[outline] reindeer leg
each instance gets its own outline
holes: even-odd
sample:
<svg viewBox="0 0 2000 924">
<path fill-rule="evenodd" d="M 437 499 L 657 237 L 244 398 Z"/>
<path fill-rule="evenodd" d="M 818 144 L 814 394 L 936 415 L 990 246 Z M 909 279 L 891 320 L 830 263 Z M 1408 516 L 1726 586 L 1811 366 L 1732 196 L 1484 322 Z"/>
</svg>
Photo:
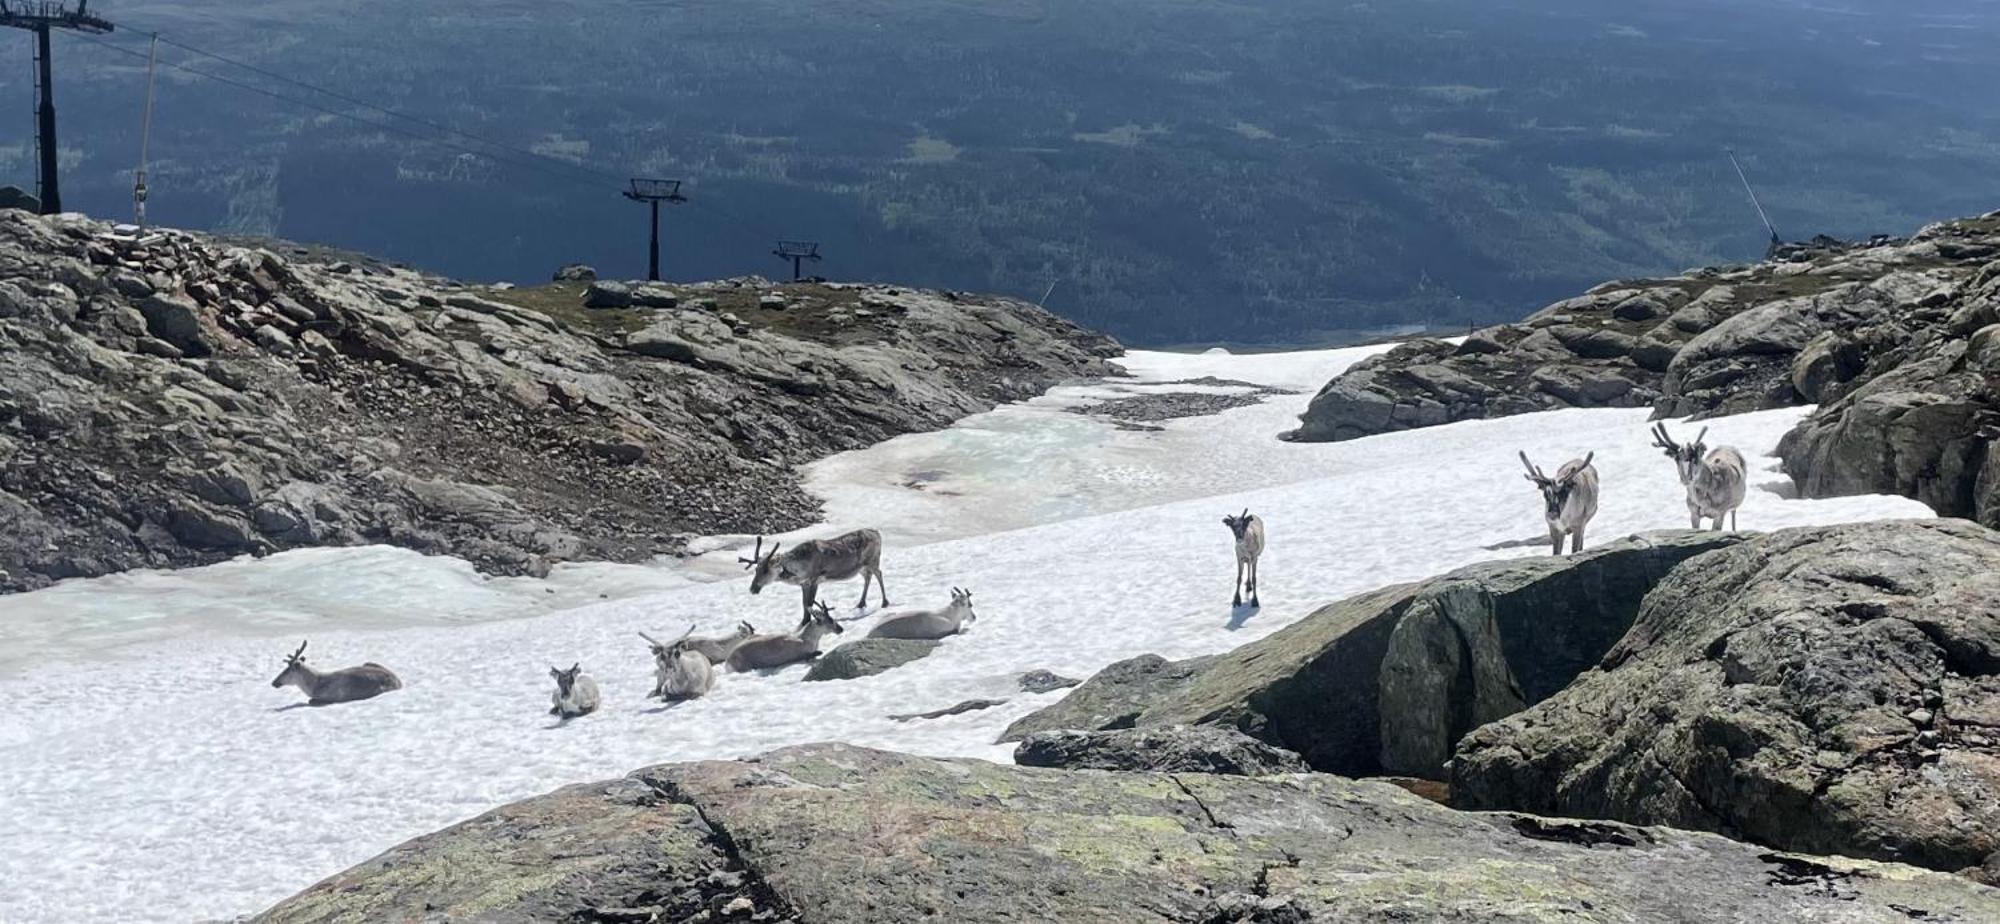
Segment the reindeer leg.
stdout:
<svg viewBox="0 0 2000 924">
<path fill-rule="evenodd" d="M 877 589 L 880 596 L 881 606 L 886 607 L 891 605 L 886 596 L 886 582 L 879 568 L 872 569 L 874 576 Z"/>
<path fill-rule="evenodd" d="M 816 583 L 806 583 L 801 585 L 802 595 L 802 611 L 804 615 L 809 616 L 816 598 Z"/>
<path fill-rule="evenodd" d="M 1738 530 L 1737 521 L 1737 512 L 1734 508 L 1729 511 L 1730 525 L 1730 531 L 1734 532 Z"/>
<path fill-rule="evenodd" d="M 1572 554 L 1581 552 L 1584 548 L 1584 531 L 1585 527 L 1580 525 L 1575 530 L 1570 536 Z"/>
<path fill-rule="evenodd" d="M 1239 558 L 1236 563 L 1236 575 L 1232 586 L 1234 596 L 1231 604 L 1238 607 L 1242 606 L 1241 588 L 1244 572 L 1244 562 Z"/>
<path fill-rule="evenodd" d="M 1261 607 L 1258 591 L 1258 577 L 1257 579 L 1259 560 L 1254 557 L 1249 564 L 1249 588 L 1251 595 L 1251 606 L 1256 607 Z"/>
<path fill-rule="evenodd" d="M 1549 523 L 1547 527 L 1552 547 L 1552 555 L 1562 555 L 1564 542 L 1564 532 L 1556 523 Z"/>
<path fill-rule="evenodd" d="M 856 609 L 865 609 L 873 574 L 865 568 L 863 571 L 864 582 L 863 589 L 861 593 L 860 601 L 856 604 Z"/>
</svg>

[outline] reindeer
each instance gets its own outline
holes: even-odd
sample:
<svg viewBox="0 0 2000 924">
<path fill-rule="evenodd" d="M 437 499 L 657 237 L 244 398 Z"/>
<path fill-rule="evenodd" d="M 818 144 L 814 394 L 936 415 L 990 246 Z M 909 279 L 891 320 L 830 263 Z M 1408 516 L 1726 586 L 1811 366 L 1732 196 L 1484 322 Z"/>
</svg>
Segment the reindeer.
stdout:
<svg viewBox="0 0 2000 924">
<path fill-rule="evenodd" d="M 819 654 L 818 643 L 827 632 L 839 634 L 844 631 L 825 604 L 814 602 L 796 630 L 788 635 L 760 635 L 743 642 L 729 656 L 727 663 L 730 670 L 738 672 L 775 668 L 816 658 Z"/>
<path fill-rule="evenodd" d="M 777 542 L 768 553 L 763 552 L 761 535 L 752 557 L 737 559 L 754 573 L 750 590 L 755 595 L 775 580 L 801 586 L 803 612 L 809 616 L 817 599 L 817 588 L 822 581 L 845 581 L 859 574 L 864 578 L 863 592 L 856 609 L 865 608 L 871 579 L 880 589 L 882 607 L 890 606 L 879 564 L 882 543 L 880 533 L 872 529 L 860 529 L 826 540 L 810 540 L 796 544 L 790 551 L 781 554 Z"/>
<path fill-rule="evenodd" d="M 363 700 L 403 687 L 400 681 L 388 668 L 373 662 L 322 674 L 306 664 L 304 654 L 308 642 L 302 642 L 298 649 L 288 656 L 285 667 L 272 682 L 272 688 L 281 688 L 288 684 L 298 686 L 308 697 L 308 705 L 318 706 Z"/>
<path fill-rule="evenodd" d="M 977 621 L 973 610 L 971 592 L 954 587 L 952 591 L 952 602 L 943 610 L 912 611 L 887 617 L 869 632 L 868 638 L 931 640 L 941 639 L 961 632 L 965 624 Z"/>
<path fill-rule="evenodd" d="M 1591 465 L 1595 452 L 1587 453 L 1583 459 L 1573 459 L 1560 467 L 1555 478 L 1551 479 L 1529 460 L 1524 451 L 1518 453 L 1527 471 L 1526 478 L 1537 485 L 1545 501 L 1545 516 L 1554 555 L 1563 555 L 1564 537 L 1569 536 L 1571 553 L 1583 551 L 1585 526 L 1594 516 L 1597 509 L 1599 489 L 1597 472 Z"/>
<path fill-rule="evenodd" d="M 1252 606 L 1260 606 L 1257 577 L 1258 560 L 1265 547 L 1265 537 L 1263 523 L 1260 518 L 1250 514 L 1247 508 L 1239 515 L 1223 517 L 1223 521 L 1234 534 L 1237 571 L 1234 587 L 1235 595 L 1232 606 L 1242 607 L 1242 590 L 1249 590 Z M 1248 576 L 1247 585 L 1245 581 L 1246 568 Z"/>
<path fill-rule="evenodd" d="M 566 671 L 551 666 L 550 673 L 557 686 L 552 696 L 552 707 L 548 712 L 565 720 L 589 714 L 599 708 L 600 698 L 598 686 L 592 678 L 581 673 L 580 663 L 576 663 Z"/>
<path fill-rule="evenodd" d="M 674 643 L 664 644 L 643 632 L 639 633 L 652 647 L 656 655 L 674 645 L 682 645 L 703 655 L 712 664 L 723 664 L 731 652 L 743 641 L 757 634 L 755 630 L 747 621 L 739 622 L 731 635 L 714 637 L 692 637 L 693 625 Z"/>
<path fill-rule="evenodd" d="M 1702 529 L 1702 518 L 1712 518 L 1712 530 L 1721 530 L 1724 514 L 1728 516 L 1730 530 L 1736 530 L 1736 511 L 1745 497 L 1747 468 L 1742 456 L 1734 447 L 1723 446 L 1708 452 L 1704 439 L 1707 429 L 1703 428 L 1691 444 L 1678 444 L 1671 439 L 1663 423 L 1655 423 L 1652 432 L 1655 446 L 1662 449 L 1676 465 L 1679 477 L 1686 490 L 1686 502 L 1693 529 Z"/>
<path fill-rule="evenodd" d="M 701 697 L 712 689 L 714 681 L 713 663 L 706 654 L 697 648 L 687 636 L 664 645 L 641 631 L 640 636 L 650 644 L 656 663 L 655 684 L 647 696 L 673 702 L 685 701 Z"/>
</svg>

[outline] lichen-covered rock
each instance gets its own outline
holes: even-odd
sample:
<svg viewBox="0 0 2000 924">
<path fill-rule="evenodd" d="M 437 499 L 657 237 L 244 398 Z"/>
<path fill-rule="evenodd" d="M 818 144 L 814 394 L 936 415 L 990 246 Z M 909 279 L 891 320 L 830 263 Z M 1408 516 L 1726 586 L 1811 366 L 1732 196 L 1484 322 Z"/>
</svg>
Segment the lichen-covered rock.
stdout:
<svg viewBox="0 0 2000 924">
<path fill-rule="evenodd" d="M 807 681 L 845 680 L 874 675 L 928 656 L 942 643 L 935 640 L 883 639 L 860 639 L 842 644 L 819 657 L 804 676 Z"/>
<path fill-rule="evenodd" d="M 1230 729 L 1208 726 L 1170 726 L 1097 731 L 1063 730 L 1033 733 L 1024 738 L 1014 751 L 1015 763 L 1024 766 L 1130 771 L 1188 772 L 1257 776 L 1307 771 L 1305 763 L 1295 754 Z"/>
<path fill-rule="evenodd" d="M 528 800 L 415 841 L 321 883 L 253 919 L 260 924 L 322 924 L 389 920 L 518 922 L 756 920 L 805 924 L 856 924 L 932 920 L 980 924 L 1033 921 L 1204 924 L 1225 921 L 1336 921 L 1357 924 L 1445 920 L 1486 921 L 1978 921 L 2000 919 L 2000 892 L 1953 876 L 1887 864 L 1775 854 L 1710 835 L 1608 823 L 1455 812 L 1392 786 L 1311 774 L 1262 779 L 1192 773 L 1086 773 L 908 756 L 839 745 L 785 749 L 751 761 L 716 761 L 649 768 L 624 780 Z"/>
<path fill-rule="evenodd" d="M 1783 849 L 1902 861 L 1952 871 L 1983 865 L 2000 853 L 2000 534 L 1960 521 L 1905 521 L 1785 530 L 1716 551 L 1675 570 L 1648 595 L 1633 628 L 1593 670 L 1533 708 L 1478 729 L 1459 745 L 1452 767 L 1453 804 L 1662 824 L 1717 831 Z"/>
</svg>

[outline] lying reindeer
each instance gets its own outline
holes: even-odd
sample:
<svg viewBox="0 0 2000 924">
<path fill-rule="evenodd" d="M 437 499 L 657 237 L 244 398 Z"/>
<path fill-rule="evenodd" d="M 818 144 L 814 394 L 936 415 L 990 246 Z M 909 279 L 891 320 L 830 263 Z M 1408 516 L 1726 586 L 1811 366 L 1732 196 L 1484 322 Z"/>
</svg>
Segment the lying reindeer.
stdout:
<svg viewBox="0 0 2000 924">
<path fill-rule="evenodd" d="M 803 541 L 781 555 L 777 542 L 767 554 L 762 549 L 762 537 L 758 537 L 754 556 L 738 560 L 754 572 L 750 590 L 755 595 L 775 580 L 801 587 L 803 611 L 809 616 L 817 599 L 817 589 L 822 581 L 844 581 L 860 574 L 864 580 L 863 592 L 856 608 L 865 608 L 871 581 L 880 588 L 882 607 L 890 606 L 880 568 L 881 535 L 874 529 L 859 529 L 830 539 Z"/>
<path fill-rule="evenodd" d="M 1653 428 L 1654 446 L 1661 448 L 1676 465 L 1679 477 L 1686 490 L 1686 504 L 1691 517 L 1691 529 L 1701 529 L 1704 517 L 1712 519 L 1712 530 L 1721 530 L 1724 515 L 1728 516 L 1730 530 L 1736 530 L 1736 510 L 1745 498 L 1748 467 L 1736 448 L 1724 446 L 1708 451 L 1704 442 L 1707 427 L 1703 428 L 1691 444 L 1678 444 L 1671 439 L 1663 423 L 1656 423 Z"/>
<path fill-rule="evenodd" d="M 552 707 L 548 713 L 566 719 L 580 717 L 596 710 L 600 704 L 599 689 L 594 679 L 581 673 L 579 662 L 566 671 L 551 666 L 550 673 L 557 686 L 552 698 Z"/>
<path fill-rule="evenodd" d="M 714 681 L 713 663 L 685 637 L 669 645 L 663 645 L 642 632 L 640 636 L 650 644 L 656 663 L 655 685 L 647 696 L 673 702 L 691 700 L 704 695 L 712 689 Z"/>
<path fill-rule="evenodd" d="M 322 674 L 307 665 L 303 656 L 308 642 L 302 642 L 301 646 L 288 657 L 285 668 L 272 682 L 272 688 L 280 688 L 288 684 L 298 686 L 308 697 L 308 705 L 318 706 L 363 700 L 403 687 L 400 681 L 388 668 L 373 662 Z"/>
<path fill-rule="evenodd" d="M 977 620 L 972 605 L 971 591 L 952 588 L 952 603 L 944 609 L 907 612 L 887 617 L 869 632 L 868 638 L 935 640 L 957 634 L 963 630 L 963 626 Z"/>
<path fill-rule="evenodd" d="M 1224 516 L 1223 521 L 1231 530 L 1235 538 L 1235 552 L 1237 568 L 1234 590 L 1233 606 L 1242 607 L 1242 591 L 1247 590 L 1251 594 L 1251 606 L 1260 606 L 1257 577 L 1258 560 L 1265 547 L 1265 536 L 1263 523 L 1259 517 L 1250 514 L 1247 508 L 1238 516 Z M 1248 576 L 1247 585 L 1245 581 L 1246 570 Z"/>
<path fill-rule="evenodd" d="M 735 631 L 728 636 L 706 637 L 692 637 L 693 625 L 674 643 L 664 644 L 643 632 L 639 633 L 652 647 L 656 656 L 662 651 L 675 645 L 682 645 L 703 655 L 712 664 L 723 664 L 735 647 L 756 634 L 754 627 L 745 621 L 739 623 Z"/>
<path fill-rule="evenodd" d="M 740 644 L 728 658 L 728 669 L 738 672 L 776 668 L 819 657 L 819 640 L 828 632 L 839 634 L 845 630 L 832 618 L 825 604 L 815 602 L 808 610 L 797 629 L 789 635 L 764 635 L 756 636 Z"/>
<path fill-rule="evenodd" d="M 1571 553 L 1583 551 L 1585 527 L 1597 511 L 1599 488 L 1597 472 L 1591 464 L 1595 453 L 1587 453 L 1584 458 L 1571 460 L 1560 467 L 1555 478 L 1551 479 L 1530 461 L 1523 451 L 1518 454 L 1527 470 L 1526 477 L 1538 487 L 1545 501 L 1545 517 L 1552 546 L 1552 554 L 1563 555 L 1564 537 L 1569 536 Z"/>
</svg>

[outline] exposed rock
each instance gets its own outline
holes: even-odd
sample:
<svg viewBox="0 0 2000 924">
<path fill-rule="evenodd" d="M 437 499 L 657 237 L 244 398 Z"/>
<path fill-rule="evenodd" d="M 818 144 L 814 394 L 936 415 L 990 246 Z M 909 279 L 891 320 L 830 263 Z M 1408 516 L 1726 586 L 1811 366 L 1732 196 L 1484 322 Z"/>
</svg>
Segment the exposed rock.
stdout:
<svg viewBox="0 0 2000 924">
<path fill-rule="evenodd" d="M 668 287 L 656 284 L 645 284 L 633 288 L 630 293 L 629 303 L 634 307 L 647 308 L 673 308 L 679 304 L 679 295 Z"/>
<path fill-rule="evenodd" d="M 0 593 L 135 567 L 172 567 L 313 544 L 383 543 L 466 558 L 489 572 L 539 574 L 563 559 L 641 561 L 676 551 L 686 535 L 781 531 L 811 523 L 818 504 L 799 487 L 792 465 L 951 421 L 1079 377 L 1109 374 L 1117 346 L 1020 302 L 903 290 L 891 300 L 883 287 L 786 286 L 802 296 L 776 319 L 704 316 L 683 361 L 664 360 L 620 347 L 629 316 L 572 311 L 575 288 L 477 289 L 353 255 L 159 229 L 138 240 L 103 222 L 0 210 L 0 517 Z M 832 324 L 832 301 L 881 297 L 896 313 Z M 750 282 L 672 288 L 708 292 L 742 311 L 765 291 Z M 562 319 L 536 309 L 560 298 Z M 225 484 L 196 472 L 231 472 Z"/>
<path fill-rule="evenodd" d="M 1897 860 L 1949 871 L 1980 866 L 2000 851 L 2000 535 L 1961 521 L 1906 521 L 1785 530 L 1722 549 L 1674 571 L 1647 598 L 1634 627 L 1593 669 L 1539 706 L 1474 731 L 1459 747 L 1452 773 L 1453 800 L 1461 806 L 1616 819 L 1710 830 L 1789 850 Z"/>
<path fill-rule="evenodd" d="M 1078 685 L 1083 681 L 1062 676 L 1046 670 L 1037 669 L 1024 673 L 1017 679 L 1020 689 L 1029 693 L 1045 693 Z"/>
<path fill-rule="evenodd" d="M 845 680 L 874 675 L 930 655 L 942 643 L 934 640 L 885 639 L 864 638 L 842 644 L 818 658 L 804 676 L 807 681 Z"/>
<path fill-rule="evenodd" d="M 907 921 L 1107 921 L 1178 924 L 1242 921 L 1674 921 L 1678 922 L 1976 920 L 2000 919 L 2000 892 L 1956 877 L 1893 865 L 1773 854 L 1707 834 L 1499 814 L 1460 814 L 1384 784 L 1313 775 L 1261 779 L 1193 773 L 1084 773 L 906 756 L 837 745 L 785 749 L 752 761 L 671 765 L 639 771 L 626 781 L 572 787 L 499 810 L 407 844 L 320 883 L 252 920 L 266 924 L 376 920 L 482 920 L 524 922 L 725 920 L 725 908 L 803 924 L 872 924 Z"/>
<path fill-rule="evenodd" d="M 922 713 L 890 714 L 889 719 L 902 722 L 934 719 L 992 708 L 1005 704 L 1008 700 L 982 699 L 964 700 L 951 706 Z"/>
<path fill-rule="evenodd" d="M 0 186 L 0 209 L 12 209 L 38 214 L 41 208 L 40 199 L 16 186 Z"/>
<path fill-rule="evenodd" d="M 551 277 L 554 282 L 591 282 L 597 279 L 596 269 L 586 264 L 580 263 L 570 263 L 558 268 Z"/>
<path fill-rule="evenodd" d="M 598 280 L 592 282 L 585 292 L 583 298 L 583 307 L 598 309 L 625 308 L 632 304 L 632 287 L 625 283 L 608 280 Z"/>
<path fill-rule="evenodd" d="M 1174 726 L 1097 731 L 1061 730 L 1035 733 L 1024 738 L 1014 752 L 1015 763 L 1023 766 L 1130 771 L 1188 772 L 1259 776 L 1307 771 L 1307 767 L 1296 754 L 1264 743 L 1235 730 L 1208 726 Z"/>
<path fill-rule="evenodd" d="M 1734 534 L 1666 532 L 1626 539 L 1573 556 L 1529 558 L 1473 565 L 1421 583 L 1391 586 L 1332 604 L 1271 635 L 1213 659 L 1162 684 L 1130 662 L 1108 668 L 1055 705 L 1017 721 L 1008 734 L 1063 728 L 1087 729 L 1221 724 L 1298 753 L 1317 770 L 1357 775 L 1386 773 L 1442 779 L 1455 742 L 1471 729 L 1542 701 L 1596 663 L 1630 626 L 1645 592 L 1683 560 L 1740 541 Z M 1171 665 L 1156 659 L 1139 665 L 1158 673 Z"/>
<path fill-rule="evenodd" d="M 1933 332 L 1963 337 L 1985 324 L 2000 323 L 1989 284 L 2000 272 L 1984 269 L 2000 250 L 2000 219 L 1984 217 L 1932 226 L 1910 239 L 1877 238 L 1864 244 L 1803 245 L 1782 252 L 1782 259 L 1741 268 L 1696 270 L 1671 278 L 1610 282 L 1584 295 L 1548 306 L 1522 322 L 1472 332 L 1459 347 L 1428 340 L 1411 341 L 1352 367 L 1322 387 L 1288 440 L 1340 440 L 1397 430 L 1565 407 L 1653 407 L 1656 417 L 1706 416 L 1834 399 L 1901 362 L 1906 344 L 1928 342 Z"/>
<path fill-rule="evenodd" d="M 1170 662 L 1156 655 L 1147 654 L 1111 664 L 1080 685 L 1057 703 L 1017 720 L 1003 732 L 999 742 L 1017 741 L 1034 732 L 1065 729 L 1094 731 L 1131 727 L 1147 705 L 1186 685 L 1201 671 L 1217 659 L 1213 656 Z"/>
</svg>

